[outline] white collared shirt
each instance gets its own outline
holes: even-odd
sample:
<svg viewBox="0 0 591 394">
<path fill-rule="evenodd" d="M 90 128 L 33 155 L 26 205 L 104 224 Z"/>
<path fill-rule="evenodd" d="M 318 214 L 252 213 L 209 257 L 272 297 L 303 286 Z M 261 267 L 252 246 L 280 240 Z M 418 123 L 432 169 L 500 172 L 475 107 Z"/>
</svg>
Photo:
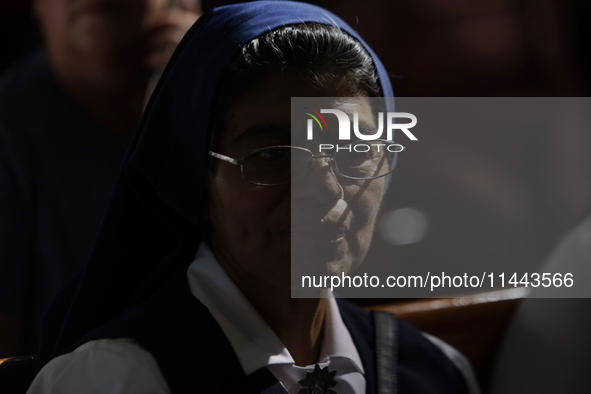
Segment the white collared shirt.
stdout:
<svg viewBox="0 0 591 394">
<path fill-rule="evenodd" d="M 245 373 L 249 374 L 266 366 L 290 393 L 297 393 L 300 389 L 298 381 L 306 378 L 306 372 L 314 370 L 314 365 L 303 367 L 295 366 L 293 358 L 274 333 L 217 262 L 209 248 L 203 243 L 188 271 L 188 282 L 192 294 L 208 308 L 228 339 L 236 354 Z M 81 394 L 161 394 L 171 392 L 152 355 L 128 338 L 92 340 L 72 352 L 56 358 L 46 365 L 36 377 L 27 393 L 32 394 L 44 393 L 51 394 L 75 392 Z M 330 371 L 337 369 L 336 379 L 338 394 L 365 394 L 364 370 L 351 336 L 343 322 L 335 298 L 329 298 L 319 364 L 321 368 L 328 366 Z"/>
<path fill-rule="evenodd" d="M 203 243 L 188 271 L 189 284 L 192 294 L 208 308 L 228 339 L 236 354 L 245 373 L 249 374 L 266 366 L 290 393 L 297 393 L 300 388 L 298 381 L 306 378 L 306 372 L 314 370 L 314 365 L 303 367 L 296 366 L 289 352 L 271 329 L 217 262 L 214 256 L 205 243 Z M 328 366 L 330 371 L 337 370 L 336 379 L 339 394 L 365 394 L 365 384 L 364 371 L 359 355 L 348 330 L 343 323 L 335 298 L 329 297 L 324 333 L 319 364 L 321 368 Z"/>
</svg>

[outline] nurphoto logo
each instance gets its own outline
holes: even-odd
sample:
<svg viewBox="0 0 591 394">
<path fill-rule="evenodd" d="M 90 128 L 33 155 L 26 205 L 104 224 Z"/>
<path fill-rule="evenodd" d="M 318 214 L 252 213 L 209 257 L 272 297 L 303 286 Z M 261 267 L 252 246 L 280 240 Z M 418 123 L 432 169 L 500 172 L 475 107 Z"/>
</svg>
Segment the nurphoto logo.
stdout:
<svg viewBox="0 0 591 394">
<path fill-rule="evenodd" d="M 386 136 L 385 141 L 392 141 L 393 137 L 393 132 L 397 129 L 401 131 L 412 141 L 418 140 L 414 134 L 409 130 L 417 124 L 417 120 L 416 116 L 410 113 L 402 112 L 387 112 L 385 116 L 383 112 L 379 112 L 377 117 L 378 123 L 377 129 L 369 131 L 366 127 L 360 127 L 359 116 L 358 112 L 353 112 L 353 133 L 357 141 L 372 141 L 383 140 L 382 137 L 385 130 Z M 320 112 L 308 107 L 303 107 L 306 111 L 303 112 L 310 117 L 307 121 L 307 140 L 313 140 L 313 134 L 314 122 L 318 125 L 321 131 L 329 131 L 327 122 L 322 114 L 332 114 L 337 117 L 338 125 L 338 141 L 349 141 L 352 139 L 351 130 L 351 122 L 349 116 L 343 111 L 335 109 L 320 109 Z M 382 147 L 392 153 L 400 152 L 404 150 L 404 146 L 396 143 L 380 144 L 368 144 L 362 143 L 341 145 L 327 144 L 323 143 L 319 145 L 319 152 L 336 149 L 336 151 L 343 150 L 358 152 L 367 152 L 371 149 L 370 145 L 379 150 Z M 394 123 L 395 118 L 402 118 L 411 120 L 407 123 Z M 386 123 L 384 128 L 384 118 Z"/>
</svg>

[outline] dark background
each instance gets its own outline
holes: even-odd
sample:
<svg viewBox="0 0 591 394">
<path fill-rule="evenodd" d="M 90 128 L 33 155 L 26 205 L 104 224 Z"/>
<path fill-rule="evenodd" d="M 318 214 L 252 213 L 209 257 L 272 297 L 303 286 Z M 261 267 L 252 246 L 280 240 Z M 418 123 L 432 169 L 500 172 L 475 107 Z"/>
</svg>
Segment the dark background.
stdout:
<svg viewBox="0 0 591 394">
<path fill-rule="evenodd" d="M 400 97 L 547 97 L 588 96 L 591 89 L 591 58 L 588 48 L 591 43 L 591 2 L 580 0 L 402 0 L 379 1 L 326 0 L 313 2 L 332 11 L 356 28 L 380 57 L 390 73 L 396 95 Z M 410 265 L 423 259 L 444 258 L 465 263 L 484 260 L 503 262 L 518 260 L 528 267 L 539 267 L 562 234 L 591 212 L 591 131 L 565 128 L 558 133 L 530 132 L 521 134 L 483 133 L 468 136 L 451 134 L 439 137 L 439 148 L 450 153 L 439 160 L 454 159 L 466 166 L 455 166 L 452 172 L 441 171 L 437 161 L 415 162 L 411 154 L 404 157 L 394 175 L 386 210 L 415 206 L 430 219 L 427 236 L 418 243 L 392 247 L 377 237 L 376 244 L 390 250 L 389 255 L 397 265 Z M 5 0 L 0 4 L 0 39 L 2 43 L 0 70 L 4 70 L 43 43 L 31 12 L 31 1 Z M 496 179 L 472 176 L 479 166 L 495 168 Z M 225 1 L 203 0 L 203 9 L 230 3 Z M 491 148 L 500 139 L 504 147 L 503 152 Z"/>
</svg>

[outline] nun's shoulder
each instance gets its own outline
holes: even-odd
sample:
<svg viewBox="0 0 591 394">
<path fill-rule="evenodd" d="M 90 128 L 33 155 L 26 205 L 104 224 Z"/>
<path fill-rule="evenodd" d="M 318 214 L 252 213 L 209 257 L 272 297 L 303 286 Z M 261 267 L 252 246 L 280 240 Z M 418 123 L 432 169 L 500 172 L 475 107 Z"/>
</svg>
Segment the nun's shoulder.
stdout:
<svg viewBox="0 0 591 394">
<path fill-rule="evenodd" d="M 57 357 L 44 366 L 35 378 L 26 394 L 89 393 L 130 394 L 169 394 L 170 390 L 153 356 L 131 339 L 125 338 L 104 339 L 87 342 L 72 352 Z"/>
</svg>

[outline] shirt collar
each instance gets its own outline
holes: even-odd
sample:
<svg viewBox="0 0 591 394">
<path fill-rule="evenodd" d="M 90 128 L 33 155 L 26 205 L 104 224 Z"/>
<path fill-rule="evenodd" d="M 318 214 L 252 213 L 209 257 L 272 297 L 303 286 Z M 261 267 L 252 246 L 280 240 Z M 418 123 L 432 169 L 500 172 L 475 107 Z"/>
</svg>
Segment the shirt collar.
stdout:
<svg viewBox="0 0 591 394">
<path fill-rule="evenodd" d="M 245 373 L 249 374 L 263 367 L 274 364 L 294 364 L 293 358 L 272 330 L 218 263 L 212 252 L 206 244 L 202 243 L 195 257 L 188 270 L 188 281 L 191 292 L 198 300 L 206 306 L 225 334 L 237 356 Z M 360 373 L 364 373 L 363 367 L 359 355 L 348 330 L 343 322 L 335 298 L 330 294 L 327 313 L 325 320 L 325 328 L 321 352 L 321 362 L 327 362 L 332 359 L 339 358 L 349 359 Z"/>
</svg>

